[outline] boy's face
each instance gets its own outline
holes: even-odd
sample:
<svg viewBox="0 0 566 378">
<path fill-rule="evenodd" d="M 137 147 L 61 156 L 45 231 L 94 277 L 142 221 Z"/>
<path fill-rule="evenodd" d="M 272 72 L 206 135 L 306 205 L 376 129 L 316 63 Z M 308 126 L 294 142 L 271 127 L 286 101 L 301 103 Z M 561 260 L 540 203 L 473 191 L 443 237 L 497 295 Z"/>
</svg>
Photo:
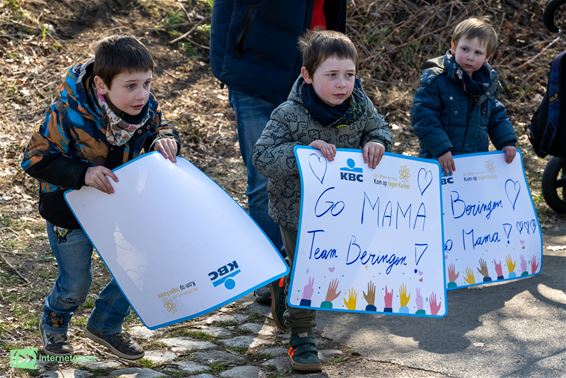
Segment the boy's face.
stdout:
<svg viewBox="0 0 566 378">
<path fill-rule="evenodd" d="M 480 69 L 485 62 L 487 62 L 487 52 L 485 44 L 481 43 L 478 38 L 469 39 L 464 37 L 461 37 L 455 47 L 453 41 L 451 47 L 451 52 L 455 57 L 456 62 L 471 76 L 476 71 Z"/>
<path fill-rule="evenodd" d="M 140 114 L 143 108 L 148 101 L 149 97 L 152 77 L 152 71 L 142 72 L 131 72 L 125 71 L 117 75 L 112 79 L 111 88 L 108 88 L 101 78 L 96 75 L 94 79 L 97 90 L 100 94 L 107 96 L 111 103 L 120 110 L 130 115 L 134 116 Z"/>
<path fill-rule="evenodd" d="M 307 84 L 312 84 L 316 93 L 322 101 L 331 106 L 336 106 L 341 104 L 351 96 L 354 87 L 356 70 L 354 62 L 350 59 L 342 59 L 334 56 L 328 58 L 322 62 L 320 66 L 315 70 L 314 75 L 310 75 L 304 66 L 301 69 L 301 73 L 304 79 Z"/>
</svg>

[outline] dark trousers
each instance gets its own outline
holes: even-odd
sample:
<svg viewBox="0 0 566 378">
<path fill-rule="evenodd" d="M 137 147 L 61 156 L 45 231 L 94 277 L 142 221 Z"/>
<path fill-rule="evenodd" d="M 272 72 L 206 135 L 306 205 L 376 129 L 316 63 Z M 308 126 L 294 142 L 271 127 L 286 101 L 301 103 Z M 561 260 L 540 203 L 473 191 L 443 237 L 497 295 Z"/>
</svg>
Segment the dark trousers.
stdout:
<svg viewBox="0 0 566 378">
<path fill-rule="evenodd" d="M 315 311 L 301 308 L 288 307 L 286 300 L 286 310 L 284 314 L 285 324 L 290 330 L 291 335 L 307 332 L 311 332 L 316 325 L 315 315 Z M 293 270 L 293 262 L 295 255 L 295 251 L 297 240 L 297 231 L 281 227 L 280 228 L 284 247 L 288 257 L 290 266 Z M 289 278 L 293 275 L 292 269 L 286 282 L 285 292 L 287 298 L 288 294 Z"/>
</svg>

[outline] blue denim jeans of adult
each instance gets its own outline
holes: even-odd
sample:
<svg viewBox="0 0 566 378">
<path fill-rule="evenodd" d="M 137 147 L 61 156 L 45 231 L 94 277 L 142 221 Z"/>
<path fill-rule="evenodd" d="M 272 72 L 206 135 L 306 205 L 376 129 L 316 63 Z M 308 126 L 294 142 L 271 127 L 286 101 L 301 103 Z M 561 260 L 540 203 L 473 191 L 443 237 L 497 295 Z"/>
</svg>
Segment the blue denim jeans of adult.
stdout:
<svg viewBox="0 0 566 378">
<path fill-rule="evenodd" d="M 85 300 L 92 282 L 91 267 L 91 261 L 93 246 L 83 230 L 79 229 L 72 230 L 56 229 L 54 225 L 47 221 L 47 232 L 50 245 L 58 264 L 59 273 L 51 292 L 45 300 L 42 317 L 44 329 L 50 333 L 66 333 L 69 322 L 74 312 Z M 130 309 L 129 303 L 113 278 L 99 295 L 88 321 L 88 327 L 102 334 L 114 334 L 122 331 L 122 324 Z"/>
<path fill-rule="evenodd" d="M 248 199 L 248 207 L 250 215 L 278 249 L 283 251 L 283 245 L 279 227 L 269 215 L 268 210 L 267 178 L 257 171 L 252 162 L 253 149 L 265 126 L 269 120 L 272 112 L 278 105 L 257 97 L 247 95 L 242 92 L 229 89 L 229 98 L 230 104 L 235 113 L 237 126 L 237 131 L 241 155 L 247 170 L 247 187 L 246 192 Z"/>
</svg>

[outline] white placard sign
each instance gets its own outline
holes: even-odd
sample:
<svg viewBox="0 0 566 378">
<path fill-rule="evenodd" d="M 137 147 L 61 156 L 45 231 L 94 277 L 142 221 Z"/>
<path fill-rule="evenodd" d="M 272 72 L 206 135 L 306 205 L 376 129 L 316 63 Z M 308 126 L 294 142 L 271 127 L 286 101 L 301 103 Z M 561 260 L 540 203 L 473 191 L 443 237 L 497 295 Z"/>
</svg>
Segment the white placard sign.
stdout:
<svg viewBox="0 0 566 378">
<path fill-rule="evenodd" d="M 519 151 L 511 165 L 504 162 L 504 152 L 490 152 L 458 156 L 454 156 L 456 169 L 452 176 L 442 177 L 446 264 L 448 283 L 448 288 L 452 289 L 529 276 L 540 272 L 542 259 L 542 236 L 537 216 L 524 173 L 522 163 L 522 156 Z"/>
<path fill-rule="evenodd" d="M 176 165 L 166 160 L 158 153 L 149 153 L 114 170 L 120 181 L 113 184 L 116 193 L 107 195 L 91 187 L 85 187 L 78 191 L 68 191 L 65 196 L 72 210 L 143 323 L 151 330 L 202 315 L 239 298 L 256 288 L 287 274 L 289 269 L 268 238 L 241 207 L 211 179 L 183 158 L 178 158 Z"/>
<path fill-rule="evenodd" d="M 376 170 L 364 164 L 360 150 L 339 149 L 334 160 L 329 163 L 317 150 L 307 147 L 294 147 L 300 173 L 302 193 L 299 232 L 293 274 L 290 284 L 288 300 L 291 306 L 311 309 L 368 313 L 382 313 L 437 317 L 446 315 L 447 311 L 442 234 L 442 218 L 439 165 L 433 161 L 386 153 Z"/>
</svg>

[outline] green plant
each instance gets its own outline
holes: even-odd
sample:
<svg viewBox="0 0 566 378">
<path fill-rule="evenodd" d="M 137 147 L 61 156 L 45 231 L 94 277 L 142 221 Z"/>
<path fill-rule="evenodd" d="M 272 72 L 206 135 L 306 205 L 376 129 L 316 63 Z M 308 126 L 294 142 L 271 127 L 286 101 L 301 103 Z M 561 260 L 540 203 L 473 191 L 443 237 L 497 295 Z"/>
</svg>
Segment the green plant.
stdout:
<svg viewBox="0 0 566 378">
<path fill-rule="evenodd" d="M 154 368 L 158 366 L 160 366 L 159 365 L 152 361 L 148 359 L 144 358 L 141 359 L 136 361 L 137 364 L 145 368 L 153 369 Z"/>
<path fill-rule="evenodd" d="M 209 7 L 209 9 L 212 9 L 213 5 L 213 0 L 198 0 L 198 3 L 202 4 Z"/>
<path fill-rule="evenodd" d="M 210 35 L 211 25 L 209 24 L 200 24 L 196 29 L 197 32 L 202 34 L 208 37 L 209 33 Z"/>
<path fill-rule="evenodd" d="M 180 11 L 171 11 L 167 12 L 167 13 L 163 20 L 163 25 L 165 29 L 169 29 L 174 28 L 186 22 L 186 19 L 184 13 Z"/>
<path fill-rule="evenodd" d="M 198 330 L 182 329 L 178 334 L 182 336 L 188 336 L 195 339 L 206 341 L 213 341 L 217 339 L 213 336 Z"/>
<path fill-rule="evenodd" d="M 180 49 L 186 56 L 190 58 L 198 56 L 198 52 L 196 50 L 193 46 L 191 42 L 187 41 L 182 41 L 180 42 L 179 43 Z"/>
<path fill-rule="evenodd" d="M 225 364 L 220 362 L 214 362 L 209 365 L 209 366 L 211 369 L 213 374 L 215 373 L 217 374 L 227 369 L 229 367 Z"/>
</svg>

